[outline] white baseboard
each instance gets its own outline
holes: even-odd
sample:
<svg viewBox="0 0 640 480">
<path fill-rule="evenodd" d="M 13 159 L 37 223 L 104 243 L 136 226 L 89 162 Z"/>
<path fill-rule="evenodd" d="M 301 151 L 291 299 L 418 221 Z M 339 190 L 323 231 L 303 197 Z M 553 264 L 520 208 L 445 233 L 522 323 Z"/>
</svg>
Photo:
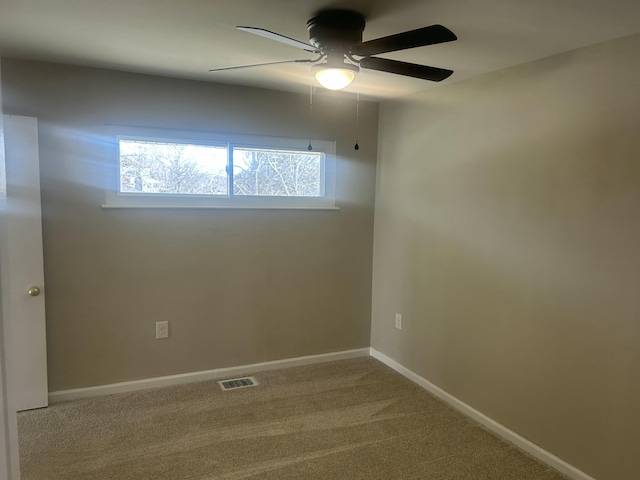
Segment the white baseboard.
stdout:
<svg viewBox="0 0 640 480">
<path fill-rule="evenodd" d="M 530 441 L 480 412 L 408 369 L 389 357 L 372 348 L 370 355 L 436 396 L 467 416 L 479 423 L 506 440 L 543 462 L 574 480 L 595 480 L 595 479 Z"/>
<path fill-rule="evenodd" d="M 253 364 L 172 375 L 104 385 L 58 391 L 50 392 L 48 397 L 50 404 L 111 394 L 128 392 L 152 388 L 209 380 L 214 380 L 255 373 L 261 371 L 301 366 L 360 357 L 370 357 L 370 348 L 352 350 L 292 358 Z"/>
</svg>

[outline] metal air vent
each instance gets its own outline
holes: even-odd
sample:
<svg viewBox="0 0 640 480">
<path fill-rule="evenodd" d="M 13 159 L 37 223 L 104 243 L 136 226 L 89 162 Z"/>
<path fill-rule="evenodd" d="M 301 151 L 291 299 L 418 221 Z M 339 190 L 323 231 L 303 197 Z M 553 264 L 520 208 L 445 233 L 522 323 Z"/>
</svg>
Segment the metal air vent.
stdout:
<svg viewBox="0 0 640 480">
<path fill-rule="evenodd" d="M 256 386 L 260 383 L 253 377 L 240 377 L 242 378 L 228 379 L 229 380 L 218 381 L 220 386 L 223 391 L 235 389 L 251 387 Z"/>
</svg>

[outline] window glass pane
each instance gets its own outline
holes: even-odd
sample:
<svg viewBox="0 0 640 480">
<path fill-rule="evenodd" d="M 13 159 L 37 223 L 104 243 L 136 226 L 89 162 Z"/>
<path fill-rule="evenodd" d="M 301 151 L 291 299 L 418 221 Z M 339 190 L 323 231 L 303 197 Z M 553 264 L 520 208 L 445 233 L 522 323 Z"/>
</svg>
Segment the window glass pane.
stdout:
<svg viewBox="0 0 640 480">
<path fill-rule="evenodd" d="M 323 195 L 322 186 L 322 165 L 324 154 L 320 152 L 301 152 L 281 150 L 271 150 L 235 147 L 233 151 L 233 163 L 234 167 L 233 188 L 234 195 L 319 197 Z"/>
<path fill-rule="evenodd" d="M 215 195 L 226 195 L 228 188 L 226 168 L 227 164 L 227 148 L 223 146 L 185 144 L 127 140 L 120 140 L 120 193 Z"/>
</svg>

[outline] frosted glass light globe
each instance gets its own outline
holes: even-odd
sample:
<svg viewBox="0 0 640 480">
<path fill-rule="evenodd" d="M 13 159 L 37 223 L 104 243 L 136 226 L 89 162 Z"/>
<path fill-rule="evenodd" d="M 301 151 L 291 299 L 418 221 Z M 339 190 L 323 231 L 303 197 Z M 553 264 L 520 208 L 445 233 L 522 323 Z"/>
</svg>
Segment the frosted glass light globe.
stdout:
<svg viewBox="0 0 640 480">
<path fill-rule="evenodd" d="M 333 90 L 339 90 L 348 86 L 355 78 L 356 74 L 359 70 L 357 66 L 345 63 L 341 63 L 337 65 L 332 65 L 328 63 L 312 66 L 315 77 L 319 84 L 328 89 Z"/>
</svg>

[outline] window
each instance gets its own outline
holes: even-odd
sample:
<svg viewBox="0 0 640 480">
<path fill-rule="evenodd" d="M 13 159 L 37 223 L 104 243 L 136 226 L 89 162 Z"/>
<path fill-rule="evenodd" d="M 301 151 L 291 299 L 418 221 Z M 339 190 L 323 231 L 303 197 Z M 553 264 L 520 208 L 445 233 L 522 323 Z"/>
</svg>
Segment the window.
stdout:
<svg viewBox="0 0 640 480">
<path fill-rule="evenodd" d="M 141 140 L 121 139 L 119 143 L 120 176 L 119 181 L 119 193 L 142 194 L 212 195 L 226 195 L 228 190 L 226 170 L 227 164 L 227 148 L 222 146 L 142 141 Z"/>
<path fill-rule="evenodd" d="M 234 148 L 233 153 L 233 189 L 234 195 L 317 197 L 322 196 L 322 153 L 275 150 L 268 150 L 252 148 Z"/>
<path fill-rule="evenodd" d="M 255 208 L 335 208 L 333 175 L 334 169 L 333 142 L 313 141 L 314 149 L 309 152 L 305 146 L 306 141 L 269 137 L 229 136 L 206 136 L 209 138 L 170 138 L 135 136 L 117 136 L 118 160 L 117 189 L 108 189 L 106 208 L 146 207 Z"/>
</svg>

